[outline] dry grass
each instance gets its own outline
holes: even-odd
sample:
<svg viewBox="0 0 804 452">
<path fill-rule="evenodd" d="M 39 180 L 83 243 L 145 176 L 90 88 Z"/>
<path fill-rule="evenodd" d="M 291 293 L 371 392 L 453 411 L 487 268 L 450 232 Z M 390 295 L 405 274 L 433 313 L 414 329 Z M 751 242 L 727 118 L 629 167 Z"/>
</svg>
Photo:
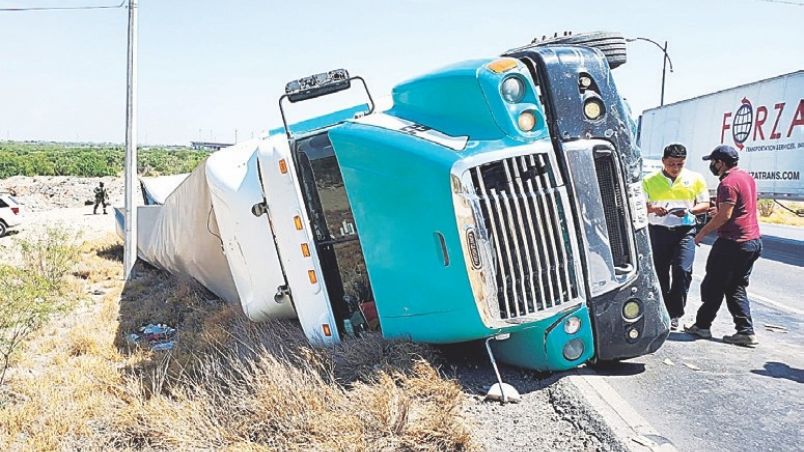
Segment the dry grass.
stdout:
<svg viewBox="0 0 804 452">
<path fill-rule="evenodd" d="M 804 217 L 799 216 L 785 209 L 769 200 L 760 200 L 760 216 L 759 218 L 761 222 L 776 224 L 795 226 L 804 226 Z M 780 201 L 784 206 L 795 211 L 799 210 L 804 210 L 804 202 L 800 202 Z"/>
<path fill-rule="evenodd" d="M 0 389 L 0 450 L 108 449 L 349 450 L 470 450 L 475 448 L 460 412 L 464 397 L 458 384 L 442 376 L 434 363 L 438 361 L 429 348 L 411 343 L 390 342 L 374 336 L 348 341 L 334 349 L 310 349 L 296 322 L 249 323 L 238 310 L 221 303 L 191 281 L 178 280 L 153 269 L 140 268 L 137 279 L 120 288 L 119 245 L 110 240 L 84 247 L 75 278 L 93 287 L 105 287 L 106 293 L 75 312 L 73 318 L 52 324 L 32 343 L 7 387 Z M 178 329 L 175 349 L 169 352 L 154 352 L 127 344 L 123 337 L 145 323 L 166 323 Z"/>
</svg>

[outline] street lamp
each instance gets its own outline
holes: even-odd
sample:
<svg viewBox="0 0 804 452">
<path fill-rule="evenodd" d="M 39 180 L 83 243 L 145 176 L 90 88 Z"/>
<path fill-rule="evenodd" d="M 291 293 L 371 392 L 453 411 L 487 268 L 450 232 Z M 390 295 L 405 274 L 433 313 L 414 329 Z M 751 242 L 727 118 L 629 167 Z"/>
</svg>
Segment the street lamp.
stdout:
<svg viewBox="0 0 804 452">
<path fill-rule="evenodd" d="M 635 38 L 627 38 L 626 41 L 628 42 L 632 42 L 640 40 L 652 43 L 662 51 L 664 56 L 663 61 L 662 80 L 661 91 L 661 95 L 660 106 L 664 104 L 665 81 L 666 77 L 666 70 L 668 62 L 670 67 L 670 72 L 673 72 L 673 65 L 667 50 L 668 43 L 665 41 L 663 46 L 656 42 L 648 38 L 640 37 Z"/>
</svg>

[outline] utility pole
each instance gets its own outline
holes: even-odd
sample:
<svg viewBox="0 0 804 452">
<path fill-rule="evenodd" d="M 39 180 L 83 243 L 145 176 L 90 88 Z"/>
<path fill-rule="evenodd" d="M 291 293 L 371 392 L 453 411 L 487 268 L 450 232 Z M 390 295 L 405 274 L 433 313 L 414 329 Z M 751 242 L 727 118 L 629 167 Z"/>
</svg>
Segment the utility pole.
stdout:
<svg viewBox="0 0 804 452">
<path fill-rule="evenodd" d="M 126 138 L 125 174 L 125 232 L 124 255 L 124 279 L 129 281 L 135 263 L 137 259 L 137 205 L 135 201 L 135 182 L 137 178 L 137 110 L 136 106 L 137 94 L 136 88 L 137 76 L 137 0 L 129 0 L 128 31 L 127 76 Z"/>
</svg>

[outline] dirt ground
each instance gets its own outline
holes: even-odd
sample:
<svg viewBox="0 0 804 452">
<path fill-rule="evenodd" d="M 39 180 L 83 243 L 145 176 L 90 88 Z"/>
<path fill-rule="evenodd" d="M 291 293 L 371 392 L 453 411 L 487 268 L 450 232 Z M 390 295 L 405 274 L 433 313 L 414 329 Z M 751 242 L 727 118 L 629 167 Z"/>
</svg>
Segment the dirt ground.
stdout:
<svg viewBox="0 0 804 452">
<path fill-rule="evenodd" d="M 35 211 L 27 211 L 23 208 L 23 224 L 17 228 L 9 232 L 7 236 L 0 238 L 0 263 L 16 263 L 19 259 L 17 241 L 29 239 L 43 235 L 48 228 L 56 227 L 75 233 L 80 241 L 94 241 L 115 232 L 114 212 L 111 207 L 107 209 L 108 215 L 101 214 L 92 215 L 92 205 L 84 207 L 60 208 Z"/>
</svg>

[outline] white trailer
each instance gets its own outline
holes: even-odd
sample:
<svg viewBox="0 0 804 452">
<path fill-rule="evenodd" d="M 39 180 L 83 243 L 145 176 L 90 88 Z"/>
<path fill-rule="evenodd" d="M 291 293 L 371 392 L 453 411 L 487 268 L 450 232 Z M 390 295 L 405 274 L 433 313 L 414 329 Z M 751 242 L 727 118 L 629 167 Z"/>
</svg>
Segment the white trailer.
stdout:
<svg viewBox="0 0 804 452">
<path fill-rule="evenodd" d="M 708 164 L 700 159 L 719 144 L 729 144 L 740 151 L 740 166 L 756 178 L 761 198 L 804 200 L 804 184 L 801 177 L 804 172 L 804 69 L 796 72 L 728 89 L 644 111 L 640 119 L 638 140 L 645 159 L 661 159 L 664 146 L 674 142 L 683 143 L 688 149 L 687 167 L 704 175 L 711 190 L 717 186 L 717 180 L 708 170 Z"/>
</svg>

